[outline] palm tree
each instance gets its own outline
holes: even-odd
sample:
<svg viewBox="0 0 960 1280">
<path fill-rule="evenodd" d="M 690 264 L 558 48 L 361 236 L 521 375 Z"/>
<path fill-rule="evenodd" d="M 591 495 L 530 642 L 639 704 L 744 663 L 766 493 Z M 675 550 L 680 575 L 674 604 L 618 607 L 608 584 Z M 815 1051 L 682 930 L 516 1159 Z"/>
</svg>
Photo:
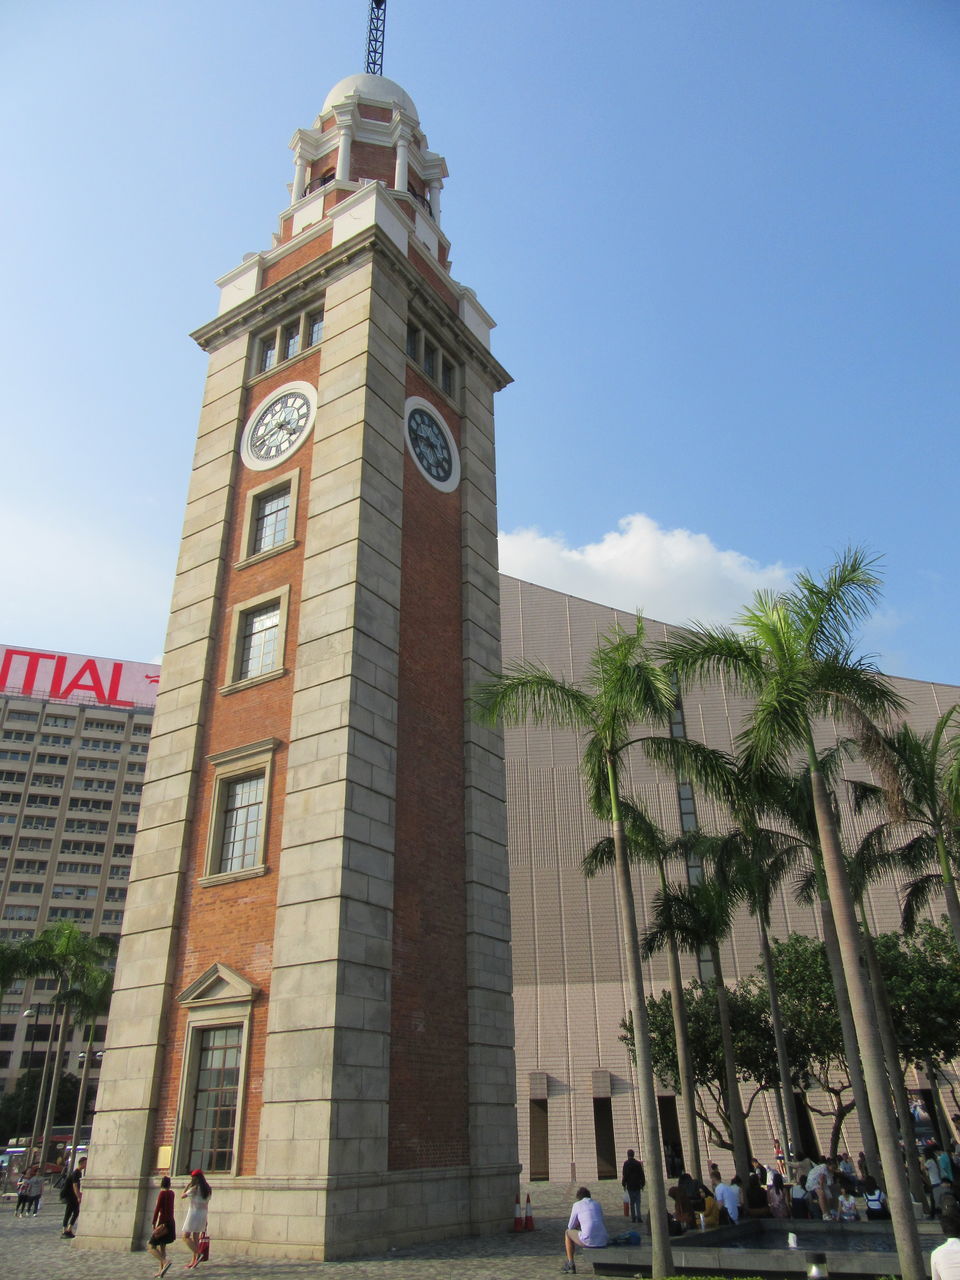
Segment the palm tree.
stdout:
<svg viewBox="0 0 960 1280">
<path fill-rule="evenodd" d="M 795 897 L 809 907 L 817 903 L 825 950 L 836 996 L 837 1008 L 849 1078 L 860 1126 L 868 1170 L 882 1182 L 883 1174 L 875 1128 L 869 1104 L 859 1045 L 848 992 L 820 844 L 809 768 L 803 767 L 791 774 L 779 768 L 771 767 L 756 774 L 754 788 L 761 804 L 791 828 L 807 851 L 811 861 L 810 873 L 800 881 Z M 844 740 L 818 754 L 820 772 L 830 786 L 840 778 L 841 762 L 853 747 L 850 741 Z"/>
<path fill-rule="evenodd" d="M 611 824 L 620 917 L 634 1031 L 639 1100 L 645 1140 L 652 1155 L 647 1164 L 651 1222 L 652 1272 L 654 1280 L 674 1274 L 668 1229 L 662 1148 L 646 1006 L 642 987 L 638 930 L 621 804 L 621 774 L 627 749 L 638 740 L 636 725 L 645 722 L 666 727 L 676 698 L 666 673 L 648 658 L 643 620 L 638 615 L 633 631 L 618 628 L 601 640 L 588 658 L 589 678 L 581 683 L 563 680 L 539 664 L 528 662 L 517 663 L 496 679 L 475 687 L 472 699 L 477 717 L 487 723 L 522 723 L 528 719 L 575 730 L 582 739 L 581 765 L 594 809 L 607 812 Z"/>
<path fill-rule="evenodd" d="M 795 867 L 801 852 L 795 838 L 761 827 L 755 803 L 748 800 L 744 808 L 749 824 L 720 836 L 702 836 L 704 852 L 718 867 L 723 877 L 739 884 L 746 907 L 757 921 L 762 961 L 766 980 L 777 1058 L 780 1087 L 777 1098 L 784 1151 L 800 1152 L 801 1146 L 799 1123 L 792 1084 L 792 1077 L 769 936 L 772 903 L 775 894 L 789 872 Z"/>
<path fill-rule="evenodd" d="M 873 849 L 882 859 L 885 845 L 904 868 L 920 872 L 908 886 L 903 902 L 903 922 L 906 933 L 913 932 L 921 912 L 936 892 L 943 895 L 954 940 L 960 952 L 960 901 L 956 881 L 960 841 L 960 732 L 960 705 L 955 704 L 939 717 L 932 731 L 921 735 L 905 722 L 889 734 L 867 734 L 867 744 L 871 759 L 881 764 L 882 786 L 860 782 L 852 783 L 855 811 L 885 803 L 889 818 L 871 831 Z"/>
<path fill-rule="evenodd" d="M 72 988 L 64 994 L 64 1003 L 72 1012 L 75 1025 L 87 1024 L 87 1037 L 71 1142 L 71 1169 L 76 1167 L 79 1134 L 82 1123 L 90 1070 L 93 1062 L 94 1046 L 98 1019 L 107 1017 L 113 993 L 113 973 L 105 969 L 95 969 L 87 975 L 84 985 Z"/>
<path fill-rule="evenodd" d="M 61 1065 L 69 1020 L 67 993 L 76 988 L 85 988 L 92 983 L 92 976 L 116 953 L 116 941 L 108 935 L 89 936 L 70 922 L 61 922 L 45 930 L 34 939 L 36 946 L 36 962 L 43 972 L 56 979 L 57 986 L 54 998 L 54 1010 L 60 1009 L 60 1030 L 57 1046 L 53 1054 L 50 1091 L 40 1150 L 41 1164 L 45 1159 L 55 1112 L 60 1080 Z M 42 1090 L 37 1109 L 42 1105 Z"/>
<path fill-rule="evenodd" d="M 719 948 L 731 930 L 735 913 L 742 897 L 739 886 L 733 881 L 711 877 L 688 885 L 662 888 L 654 899 L 652 911 L 653 923 L 641 940 L 641 953 L 648 957 L 672 944 L 694 955 L 709 950 L 713 971 L 726 1081 L 726 1101 L 736 1170 L 745 1185 L 750 1172 L 750 1157 L 746 1131 L 746 1122 L 739 1090 L 731 1019 Z"/>
<path fill-rule="evenodd" d="M 880 582 L 875 563 L 859 549 L 848 550 L 820 582 L 806 573 L 799 574 L 792 591 L 760 592 L 737 619 L 740 629 L 696 626 L 661 649 L 681 683 L 726 678 L 754 701 L 738 741 L 748 772 L 774 764 L 784 766 L 795 752 L 805 755 L 809 766 L 819 843 L 861 1055 L 870 1108 L 874 1120 L 904 1280 L 922 1280 L 924 1269 L 906 1175 L 899 1153 L 898 1136 L 869 987 L 860 965 L 860 941 L 855 909 L 838 834 L 837 823 L 815 746 L 814 723 L 823 716 L 849 726 L 883 722 L 904 705 L 870 659 L 854 655 L 854 627 L 867 616 L 879 597 Z"/>
<path fill-rule="evenodd" d="M 685 1130 L 686 1167 L 700 1182 L 703 1178 L 697 1123 L 694 1078 L 690 1049 L 687 1012 L 684 999 L 678 949 L 672 937 L 667 947 L 672 1011 Z M 656 823 L 629 801 L 621 800 L 628 858 L 655 866 L 662 891 L 667 889 L 666 864 L 680 853 L 676 846 Z M 612 838 L 606 837 L 595 844 L 583 859 L 581 866 L 584 875 L 589 878 L 614 865 L 614 847 Z"/>
</svg>

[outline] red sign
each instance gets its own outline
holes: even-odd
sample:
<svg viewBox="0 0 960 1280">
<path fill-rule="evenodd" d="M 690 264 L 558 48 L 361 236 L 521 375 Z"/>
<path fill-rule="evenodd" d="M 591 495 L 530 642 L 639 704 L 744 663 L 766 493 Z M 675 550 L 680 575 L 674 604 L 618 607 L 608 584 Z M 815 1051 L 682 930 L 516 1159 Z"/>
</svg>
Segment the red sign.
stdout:
<svg viewBox="0 0 960 1280">
<path fill-rule="evenodd" d="M 155 706 L 160 666 L 77 655 L 0 646 L 0 694 L 4 694 L 72 703 L 96 704 L 124 708 Z"/>
</svg>

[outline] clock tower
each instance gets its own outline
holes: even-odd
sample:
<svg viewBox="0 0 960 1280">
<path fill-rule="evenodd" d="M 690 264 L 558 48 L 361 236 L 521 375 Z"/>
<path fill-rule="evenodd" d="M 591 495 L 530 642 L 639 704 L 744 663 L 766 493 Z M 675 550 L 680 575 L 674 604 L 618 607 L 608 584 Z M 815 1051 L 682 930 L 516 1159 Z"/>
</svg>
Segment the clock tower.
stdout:
<svg viewBox="0 0 960 1280">
<path fill-rule="evenodd" d="M 498 735 L 473 724 L 465 701 L 472 685 L 500 668 L 492 396 L 510 380 L 489 349 L 490 319 L 471 290 L 453 279 L 439 209 L 446 162 L 429 150 L 411 97 L 378 74 L 347 77 L 330 92 L 313 127 L 294 134 L 295 178 L 272 245 L 222 277 L 219 315 L 193 335 L 210 356 L 88 1165 L 81 1246 L 126 1249 L 143 1243 L 161 1175 L 181 1180 L 199 1167 L 211 1184 L 210 1227 L 219 1251 L 310 1259 L 341 1257 L 444 1235 L 503 1228 L 511 1217 L 517 1180 L 508 894 L 502 745 Z"/>
</svg>

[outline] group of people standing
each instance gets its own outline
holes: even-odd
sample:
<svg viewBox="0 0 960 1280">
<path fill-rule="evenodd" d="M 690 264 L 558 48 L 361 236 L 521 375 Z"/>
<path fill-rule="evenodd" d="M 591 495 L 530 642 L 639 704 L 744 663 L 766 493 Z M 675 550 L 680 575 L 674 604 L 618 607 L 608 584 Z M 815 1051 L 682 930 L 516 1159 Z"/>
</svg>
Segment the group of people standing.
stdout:
<svg viewBox="0 0 960 1280">
<path fill-rule="evenodd" d="M 74 1238 L 74 1230 L 79 1214 L 82 1195 L 81 1184 L 87 1162 L 85 1156 L 78 1160 L 75 1168 L 71 1172 L 62 1171 L 54 1182 L 54 1186 L 59 1187 L 59 1197 L 64 1206 L 62 1237 Z M 16 1218 L 37 1217 L 46 1182 L 40 1164 L 22 1173 L 17 1186 L 17 1198 L 15 1213 Z"/>
</svg>

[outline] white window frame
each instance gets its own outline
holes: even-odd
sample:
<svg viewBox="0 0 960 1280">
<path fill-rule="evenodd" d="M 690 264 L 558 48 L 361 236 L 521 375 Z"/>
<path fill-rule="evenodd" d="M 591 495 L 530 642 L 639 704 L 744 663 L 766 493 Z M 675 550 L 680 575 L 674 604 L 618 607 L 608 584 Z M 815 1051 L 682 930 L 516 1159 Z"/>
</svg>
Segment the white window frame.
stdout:
<svg viewBox="0 0 960 1280">
<path fill-rule="evenodd" d="M 284 661 L 290 588 L 288 584 L 277 589 L 271 590 L 237 604 L 233 610 L 229 637 L 226 682 L 220 689 L 221 694 L 228 694 L 272 680 L 288 673 Z M 268 671 L 242 679 L 238 677 L 241 654 L 243 623 L 245 616 L 275 602 L 279 604 L 277 643 L 277 653 L 281 660 L 280 665 Z"/>
<path fill-rule="evenodd" d="M 246 497 L 243 521 L 243 540 L 241 558 L 235 565 L 235 569 L 243 569 L 297 546 L 296 523 L 300 471 L 297 469 L 272 478 L 268 481 L 250 490 Z M 290 498 L 288 536 L 284 542 L 257 552 L 253 550 L 256 527 L 256 513 L 259 500 L 287 487 Z"/>
<path fill-rule="evenodd" d="M 217 962 L 176 997 L 186 1012 L 183 1055 L 171 1169 L 177 1175 L 188 1172 L 190 1145 L 202 1032 L 234 1026 L 241 1027 L 241 1047 L 231 1169 L 212 1172 L 213 1177 L 236 1176 L 243 1139 L 247 1067 L 253 1006 L 260 989 L 230 967 Z"/>
<path fill-rule="evenodd" d="M 270 738 L 212 755 L 208 759 L 214 770 L 203 875 L 198 879 L 201 885 L 221 884 L 266 874 L 266 840 L 270 813 L 270 792 L 274 755 L 280 740 Z M 254 775 L 263 775 L 262 821 L 257 860 L 253 866 L 229 871 L 220 870 L 225 819 L 225 803 L 228 784 Z"/>
</svg>

